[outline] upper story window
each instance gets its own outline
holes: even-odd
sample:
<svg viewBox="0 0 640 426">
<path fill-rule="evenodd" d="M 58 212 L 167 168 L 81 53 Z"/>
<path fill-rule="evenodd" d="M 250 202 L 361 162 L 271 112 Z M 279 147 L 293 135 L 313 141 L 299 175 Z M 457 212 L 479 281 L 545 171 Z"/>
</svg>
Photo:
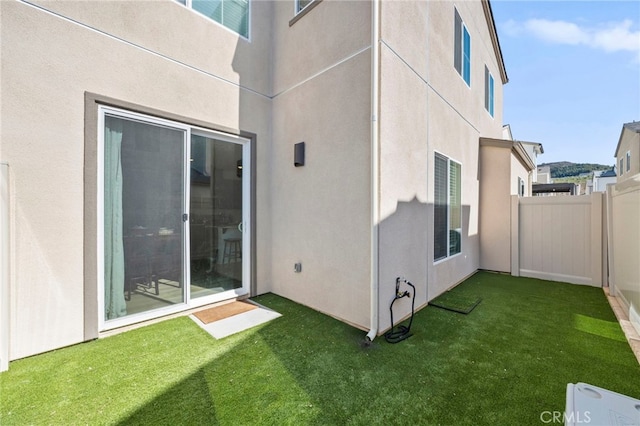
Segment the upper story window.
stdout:
<svg viewBox="0 0 640 426">
<path fill-rule="evenodd" d="M 246 38 L 249 38 L 249 8 L 250 4 L 249 0 L 176 0 L 180 3 L 198 12 L 231 30 Z"/>
<path fill-rule="evenodd" d="M 494 114 L 494 81 L 493 77 L 485 65 L 485 108 L 493 118 Z"/>
<path fill-rule="evenodd" d="M 464 80 L 469 87 L 470 85 L 470 72 L 471 64 L 470 60 L 471 54 L 471 46 L 470 35 L 465 25 L 456 9 L 454 7 L 454 67 Z"/>
<path fill-rule="evenodd" d="M 631 166 L 631 154 L 629 150 L 626 154 L 626 172 L 630 172 Z"/>
<path fill-rule="evenodd" d="M 299 20 L 322 2 L 322 0 L 294 0 L 295 6 L 295 15 L 289 22 L 290 27 L 296 23 Z"/>
<path fill-rule="evenodd" d="M 624 174 L 624 159 L 622 156 L 619 160 L 619 171 L 618 175 L 621 176 Z"/>
<path fill-rule="evenodd" d="M 296 5 L 296 13 L 298 13 L 304 9 L 310 4 L 314 2 L 316 0 L 297 0 L 295 1 Z"/>
</svg>

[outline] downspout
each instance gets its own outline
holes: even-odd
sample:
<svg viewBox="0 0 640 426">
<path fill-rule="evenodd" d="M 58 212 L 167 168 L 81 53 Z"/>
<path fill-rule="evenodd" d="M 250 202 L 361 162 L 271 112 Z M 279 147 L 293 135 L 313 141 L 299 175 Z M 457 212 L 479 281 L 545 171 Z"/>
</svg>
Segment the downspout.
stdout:
<svg viewBox="0 0 640 426">
<path fill-rule="evenodd" d="M 370 329 L 366 336 L 367 341 L 373 341 L 377 335 L 378 327 L 379 282 L 378 277 L 378 249 L 379 201 L 379 125 L 378 121 L 379 103 L 379 65 L 380 45 L 379 26 L 380 0 L 372 0 L 372 49 L 371 72 L 371 148 L 372 152 L 371 175 L 371 219 L 372 223 L 371 236 L 371 245 L 370 249 L 371 257 L 370 310 Z"/>
</svg>

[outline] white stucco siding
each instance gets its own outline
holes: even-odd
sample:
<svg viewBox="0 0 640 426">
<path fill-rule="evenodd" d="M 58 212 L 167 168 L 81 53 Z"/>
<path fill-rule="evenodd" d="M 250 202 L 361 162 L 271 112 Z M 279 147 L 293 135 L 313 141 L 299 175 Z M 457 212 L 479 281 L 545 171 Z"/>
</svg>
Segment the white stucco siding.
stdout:
<svg viewBox="0 0 640 426">
<path fill-rule="evenodd" d="M 379 278 L 380 304 L 379 308 L 380 332 L 390 327 L 389 304 L 395 294 L 395 281 L 397 277 L 404 277 L 416 286 L 416 307 L 423 305 L 427 299 L 427 273 L 429 253 L 428 242 L 432 227 L 429 222 L 430 212 L 428 201 L 428 184 L 431 180 L 428 175 L 428 87 L 420 77 L 395 53 L 384 44 L 381 53 L 380 167 Z M 396 318 L 400 318 L 411 310 L 411 301 L 405 298 L 394 305 Z"/>
<path fill-rule="evenodd" d="M 478 177 L 479 155 L 478 141 L 479 135 L 476 129 L 440 98 L 429 95 L 429 144 L 430 152 L 428 165 L 429 169 L 429 203 L 433 205 L 434 193 L 433 173 L 434 161 L 434 152 L 438 152 L 461 164 L 462 172 L 462 230 L 461 253 L 450 257 L 434 264 L 430 268 L 428 298 L 430 300 L 449 288 L 457 284 L 479 268 L 479 184 Z M 433 263 L 433 235 L 431 234 L 429 245 L 431 249 L 429 261 Z M 433 225 L 433 221 L 430 225 L 432 233 Z"/>
<path fill-rule="evenodd" d="M 519 195 L 519 186 L 518 188 L 519 177 L 524 183 L 525 191 L 524 196 L 529 196 L 531 195 L 528 191 L 529 172 L 523 164 L 516 156 L 512 151 L 510 155 L 511 159 L 510 170 L 511 170 L 510 177 L 510 195 Z"/>
<path fill-rule="evenodd" d="M 162 55 L 266 95 L 271 93 L 271 44 L 273 3 L 265 1 L 250 1 L 249 40 L 243 37 L 194 10 L 188 8 L 173 0 L 139 1 L 135 0 L 113 1 L 36 1 L 32 2 L 45 9 L 141 47 L 155 53 Z"/>
<path fill-rule="evenodd" d="M 495 56 L 482 6 L 479 2 L 454 4 L 449 2 L 383 2 L 381 13 L 381 103 L 380 126 L 381 145 L 380 198 L 381 211 L 380 240 L 380 318 L 382 331 L 389 325 L 388 302 L 393 297 L 395 278 L 403 275 L 417 286 L 416 306 L 422 305 L 477 270 L 479 266 L 479 190 L 478 173 L 480 136 L 499 137 L 502 133 L 502 93 L 498 62 Z M 436 151 L 461 164 L 462 170 L 462 253 L 434 263 L 433 258 L 433 164 Z M 471 37 L 471 86 L 467 85 L 454 68 L 454 6 L 458 8 Z M 492 118 L 484 107 L 484 69 L 486 63 L 495 79 L 495 114 Z M 411 306 L 403 306 L 399 315 L 406 314 Z"/>
<path fill-rule="evenodd" d="M 501 138 L 503 119 L 503 89 L 499 71 L 499 64 L 491 41 L 487 22 L 480 2 L 426 2 L 429 8 L 427 13 L 428 19 L 427 49 L 429 82 L 434 91 L 444 99 L 484 137 Z M 454 68 L 454 9 L 457 9 L 470 35 L 471 43 L 471 71 L 470 86 L 468 86 Z M 484 70 L 485 64 L 493 75 L 494 81 L 494 115 L 492 118 L 484 107 Z"/>
<path fill-rule="evenodd" d="M 83 224 L 84 196 L 85 92 L 90 92 L 228 128 L 252 132 L 258 135 L 258 180 L 261 193 L 269 190 L 267 168 L 261 160 L 269 150 L 270 100 L 205 73 L 87 28 L 77 23 L 18 2 L 2 1 L 2 10 L 2 127 L 1 132 L 2 160 L 11 164 L 11 174 L 11 360 L 82 341 L 84 333 L 83 266 L 85 253 Z M 266 195 L 258 196 L 258 240 L 262 246 L 269 240 Z M 258 278 L 268 286 L 269 267 L 263 255 L 258 255 Z"/>
<path fill-rule="evenodd" d="M 294 1 L 275 1 L 273 26 L 271 30 L 273 34 L 273 95 L 275 96 L 341 62 L 371 45 L 371 3 L 366 1 L 322 1 L 292 25 L 288 24 L 294 16 Z M 360 77 L 370 80 L 371 76 L 368 71 Z"/>
<path fill-rule="evenodd" d="M 370 101 L 370 52 L 366 51 L 274 99 L 272 171 L 272 225 L 273 244 L 270 251 L 273 267 L 273 292 L 362 328 L 369 327 L 371 210 Z M 294 143 L 305 142 L 305 166 L 293 167 Z M 299 261 L 302 265 L 302 273 L 294 273 L 294 265 Z"/>
</svg>

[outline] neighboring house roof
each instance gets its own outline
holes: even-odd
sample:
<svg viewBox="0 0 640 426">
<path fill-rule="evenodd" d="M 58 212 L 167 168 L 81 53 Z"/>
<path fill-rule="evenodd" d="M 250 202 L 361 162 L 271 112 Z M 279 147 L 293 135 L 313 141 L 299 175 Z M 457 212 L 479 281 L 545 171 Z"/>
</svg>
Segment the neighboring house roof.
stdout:
<svg viewBox="0 0 640 426">
<path fill-rule="evenodd" d="M 489 0 L 481 0 L 490 35 L 493 47 L 498 63 L 500 70 L 500 74 L 503 85 L 504 84 L 508 83 L 508 77 L 506 71 L 498 37 L 494 19 L 491 7 Z"/>
<path fill-rule="evenodd" d="M 640 121 L 634 121 L 632 122 L 623 124 L 623 125 L 618 143 L 615 152 L 614 156 L 618 158 L 618 151 L 619 151 L 623 136 L 625 131 L 626 130 L 631 132 L 640 133 Z"/>
<path fill-rule="evenodd" d="M 539 155 L 544 153 L 543 145 L 540 143 L 536 142 L 522 141 L 518 141 L 524 145 L 531 145 L 533 146 L 533 150 Z"/>
<path fill-rule="evenodd" d="M 553 183 L 549 184 L 532 184 L 532 194 L 547 193 L 569 193 L 572 195 L 576 194 L 576 183 Z"/>
<path fill-rule="evenodd" d="M 632 121 L 634 122 L 626 123 L 623 126 L 623 127 L 635 132 L 640 133 L 640 121 L 636 122 L 637 121 Z"/>
<path fill-rule="evenodd" d="M 608 170 L 600 174 L 599 178 L 610 177 L 615 177 L 617 176 L 615 170 L 611 169 L 612 170 Z"/>
<path fill-rule="evenodd" d="M 523 141 L 517 141 L 524 145 L 527 145 L 532 147 L 533 152 L 537 155 L 543 154 L 544 150 L 542 144 L 537 142 Z M 503 131 L 502 134 L 503 139 L 508 140 L 514 141 L 510 125 L 505 123 L 502 128 Z"/>
</svg>

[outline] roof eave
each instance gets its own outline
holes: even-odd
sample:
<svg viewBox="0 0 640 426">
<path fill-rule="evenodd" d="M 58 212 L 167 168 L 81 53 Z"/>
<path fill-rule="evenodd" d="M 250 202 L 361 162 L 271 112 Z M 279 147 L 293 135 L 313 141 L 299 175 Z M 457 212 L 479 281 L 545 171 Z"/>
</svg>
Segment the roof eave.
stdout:
<svg viewBox="0 0 640 426">
<path fill-rule="evenodd" d="M 493 15 L 491 7 L 489 0 L 483 0 L 481 1 L 483 8 L 484 14 L 487 21 L 488 26 L 491 39 L 495 54 L 498 61 L 502 83 L 505 84 L 509 82 L 501 50 L 497 32 Z"/>
</svg>

